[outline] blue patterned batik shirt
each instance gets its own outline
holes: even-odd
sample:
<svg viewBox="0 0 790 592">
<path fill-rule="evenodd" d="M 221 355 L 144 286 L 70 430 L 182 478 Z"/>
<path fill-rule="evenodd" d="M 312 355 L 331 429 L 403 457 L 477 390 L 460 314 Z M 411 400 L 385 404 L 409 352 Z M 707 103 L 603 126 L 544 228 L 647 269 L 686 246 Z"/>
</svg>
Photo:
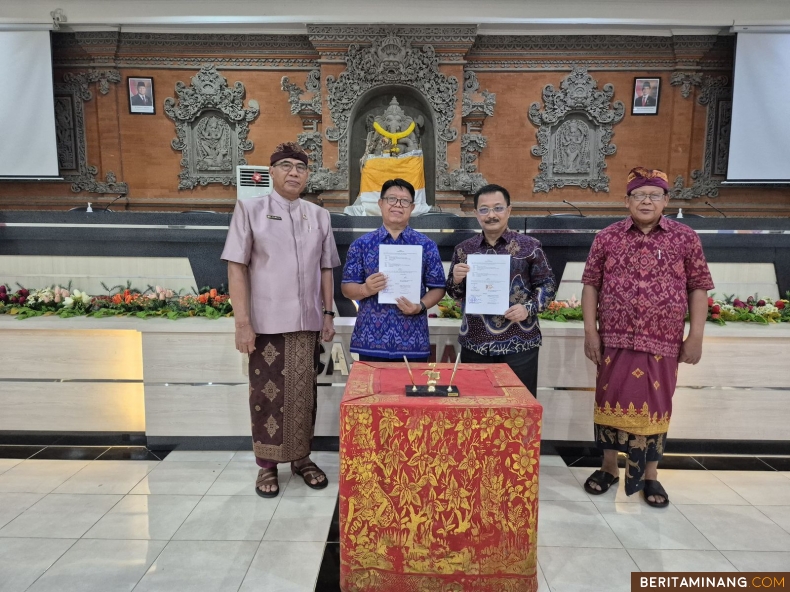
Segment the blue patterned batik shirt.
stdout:
<svg viewBox="0 0 790 592">
<path fill-rule="evenodd" d="M 364 355 L 401 360 L 405 354 L 408 359 L 429 357 L 430 351 L 427 314 L 404 315 L 395 304 L 378 304 L 378 294 L 360 300 L 358 313 L 351 340 L 350 351 Z M 407 226 L 395 240 L 383 226 L 377 230 L 360 237 L 350 245 L 344 266 L 342 282 L 362 284 L 369 276 L 379 272 L 379 245 L 422 245 L 422 274 L 421 297 L 431 288 L 445 288 L 445 276 L 437 245 L 431 239 Z"/>
<path fill-rule="evenodd" d="M 544 310 L 555 297 L 556 287 L 554 275 L 539 242 L 533 238 L 507 229 L 493 247 L 487 243 L 484 234 L 469 239 L 459 244 L 455 249 L 446 285 L 448 294 L 457 300 L 463 300 L 464 313 L 459 338 L 460 345 L 481 355 L 497 356 L 524 352 L 541 345 L 541 335 L 537 315 Z M 456 286 L 453 280 L 453 269 L 456 263 L 466 263 L 469 254 L 509 254 L 511 258 L 509 305 L 522 304 L 527 308 L 528 316 L 523 322 L 511 322 L 501 315 L 466 314 L 465 309 L 466 279 Z"/>
</svg>

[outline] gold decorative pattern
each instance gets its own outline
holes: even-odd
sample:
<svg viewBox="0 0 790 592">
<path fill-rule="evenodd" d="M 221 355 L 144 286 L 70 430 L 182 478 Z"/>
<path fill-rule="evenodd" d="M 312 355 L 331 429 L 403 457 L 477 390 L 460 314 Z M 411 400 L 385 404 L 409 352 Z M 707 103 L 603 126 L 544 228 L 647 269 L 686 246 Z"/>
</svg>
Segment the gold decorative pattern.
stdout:
<svg viewBox="0 0 790 592">
<path fill-rule="evenodd" d="M 270 341 L 264 348 L 262 352 L 262 355 L 266 363 L 270 366 L 280 354 L 272 344 Z"/>
<path fill-rule="evenodd" d="M 277 395 L 280 391 L 276 386 L 273 381 L 269 380 L 261 391 L 270 401 L 274 401 Z"/>
<path fill-rule="evenodd" d="M 657 362 L 664 358 L 660 355 L 654 355 L 654 358 Z"/>
<path fill-rule="evenodd" d="M 655 390 L 658 390 L 660 386 L 660 383 L 657 379 L 653 384 Z"/>
<path fill-rule="evenodd" d="M 636 368 L 632 373 L 633 376 L 638 379 L 642 377 L 644 374 L 644 370 L 643 372 L 640 368 Z"/>
<path fill-rule="evenodd" d="M 264 425 L 268 432 L 270 437 L 274 437 L 274 435 L 280 427 L 277 423 L 273 415 L 272 414 Z"/>
<path fill-rule="evenodd" d="M 609 365 L 611 363 L 611 359 L 608 355 L 604 361 L 606 365 Z"/>
<path fill-rule="evenodd" d="M 668 432 L 670 420 L 669 413 L 665 412 L 661 417 L 656 413 L 650 414 L 648 405 L 646 401 L 638 412 L 633 403 L 630 403 L 627 409 L 623 409 L 618 402 L 613 409 L 607 401 L 603 408 L 596 405 L 594 412 L 594 423 L 620 429 L 635 435 L 651 435 Z"/>
</svg>

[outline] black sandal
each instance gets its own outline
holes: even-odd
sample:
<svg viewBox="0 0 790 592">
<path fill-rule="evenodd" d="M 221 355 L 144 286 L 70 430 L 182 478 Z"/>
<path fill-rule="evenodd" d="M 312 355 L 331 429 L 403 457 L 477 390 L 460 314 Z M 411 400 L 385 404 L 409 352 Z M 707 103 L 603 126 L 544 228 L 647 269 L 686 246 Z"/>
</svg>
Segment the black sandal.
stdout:
<svg viewBox="0 0 790 592">
<path fill-rule="evenodd" d="M 273 468 L 261 468 L 259 471 L 255 486 L 255 490 L 257 495 L 264 498 L 273 498 L 278 496 L 279 492 L 278 475 L 278 471 L 277 466 Z M 277 486 L 277 489 L 266 491 L 262 491 L 259 487 L 263 485 Z"/>
<path fill-rule="evenodd" d="M 669 502 L 669 498 L 666 491 L 658 480 L 649 480 L 645 479 L 645 486 L 643 490 L 644 499 L 651 507 L 662 508 L 668 506 Z M 664 498 L 664 502 L 651 501 L 647 498 L 651 496 L 660 496 Z"/>
<path fill-rule="evenodd" d="M 603 470 L 597 470 L 585 481 L 584 488 L 587 493 L 594 495 L 600 495 L 607 492 L 612 485 L 616 484 L 619 480 L 619 476 L 615 476 Z M 602 489 L 598 490 L 594 489 L 590 484 L 591 482 L 599 486 Z"/>
<path fill-rule="evenodd" d="M 311 461 L 310 461 L 299 466 L 294 462 L 291 463 L 292 474 L 301 476 L 308 487 L 318 490 L 323 489 L 328 486 L 328 479 L 325 473 L 320 469 Z M 319 475 L 324 477 L 324 481 L 318 481 Z M 317 480 L 315 484 L 311 483 L 312 480 Z"/>
</svg>

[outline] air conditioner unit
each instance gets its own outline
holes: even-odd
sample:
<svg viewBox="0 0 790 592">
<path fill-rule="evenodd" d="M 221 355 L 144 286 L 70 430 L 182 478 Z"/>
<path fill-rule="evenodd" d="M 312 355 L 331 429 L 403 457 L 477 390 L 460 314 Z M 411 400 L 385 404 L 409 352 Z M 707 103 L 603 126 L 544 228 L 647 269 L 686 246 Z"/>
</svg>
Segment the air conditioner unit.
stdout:
<svg viewBox="0 0 790 592">
<path fill-rule="evenodd" d="M 236 173 L 237 199 L 247 199 L 260 197 L 269 194 L 273 188 L 268 166 L 237 165 Z M 256 181 L 253 177 L 257 172 L 260 176 L 260 179 Z"/>
</svg>

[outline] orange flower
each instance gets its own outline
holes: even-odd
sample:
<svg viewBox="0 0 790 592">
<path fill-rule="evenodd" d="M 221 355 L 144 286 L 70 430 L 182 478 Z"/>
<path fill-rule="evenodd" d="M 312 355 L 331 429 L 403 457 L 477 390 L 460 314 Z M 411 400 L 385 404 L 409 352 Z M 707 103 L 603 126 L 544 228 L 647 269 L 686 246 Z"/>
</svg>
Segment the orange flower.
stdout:
<svg viewBox="0 0 790 592">
<path fill-rule="evenodd" d="M 209 294 L 205 293 L 200 295 L 199 294 L 198 301 L 203 304 L 207 304 L 209 296 Z"/>
<path fill-rule="evenodd" d="M 115 294 L 112 298 L 112 302 L 115 304 L 119 304 L 122 302 L 122 298 L 121 294 Z"/>
<path fill-rule="evenodd" d="M 209 293 L 209 296 L 213 299 L 217 297 L 217 290 L 215 289 L 211 289 Z"/>
<path fill-rule="evenodd" d="M 130 304 L 132 301 L 132 296 L 128 294 L 128 290 L 124 292 L 126 292 L 127 293 L 125 297 L 125 302 L 126 304 Z"/>
<path fill-rule="evenodd" d="M 129 289 L 125 289 L 123 293 L 124 298 L 128 298 L 129 297 L 131 293 Z"/>
</svg>

